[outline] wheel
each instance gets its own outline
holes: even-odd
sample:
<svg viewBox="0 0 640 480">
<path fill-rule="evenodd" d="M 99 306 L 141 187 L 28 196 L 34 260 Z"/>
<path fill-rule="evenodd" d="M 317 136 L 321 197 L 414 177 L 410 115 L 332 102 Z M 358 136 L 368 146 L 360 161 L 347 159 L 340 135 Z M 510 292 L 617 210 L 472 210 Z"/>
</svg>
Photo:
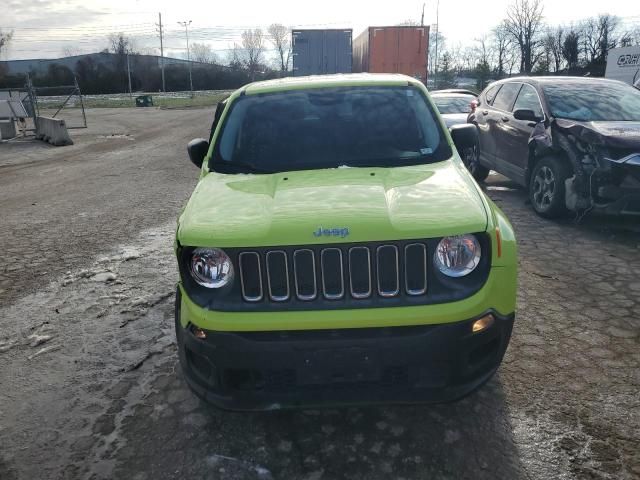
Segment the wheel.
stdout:
<svg viewBox="0 0 640 480">
<path fill-rule="evenodd" d="M 532 172 L 529 184 L 529 199 L 534 210 L 541 216 L 547 218 L 557 218 L 562 216 L 568 212 L 566 207 L 565 192 L 565 182 L 571 175 L 571 170 L 567 163 L 559 159 L 551 157 L 545 157 L 538 161 L 535 165 Z"/>
<path fill-rule="evenodd" d="M 477 182 L 483 182 L 487 177 L 490 171 L 489 169 L 481 165 L 479 161 L 479 147 L 477 143 L 474 147 L 464 149 L 462 152 L 462 158 L 463 162 L 474 178 Z"/>
</svg>

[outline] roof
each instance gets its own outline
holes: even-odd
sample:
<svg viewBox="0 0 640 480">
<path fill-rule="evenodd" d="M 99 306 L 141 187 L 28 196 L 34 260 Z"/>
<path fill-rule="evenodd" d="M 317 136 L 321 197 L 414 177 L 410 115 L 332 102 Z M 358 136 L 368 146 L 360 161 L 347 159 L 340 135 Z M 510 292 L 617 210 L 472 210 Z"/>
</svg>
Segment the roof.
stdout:
<svg viewBox="0 0 640 480">
<path fill-rule="evenodd" d="M 409 76 L 397 74 L 379 74 L 359 73 L 357 74 L 346 74 L 320 75 L 301 77 L 289 77 L 252 83 L 243 88 L 244 93 L 250 95 L 255 94 L 304 89 L 319 88 L 326 88 L 348 86 L 388 86 L 417 85 L 423 85 L 420 81 Z"/>
<path fill-rule="evenodd" d="M 46 72 L 49 66 L 53 64 L 62 65 L 74 70 L 78 61 L 83 60 L 90 59 L 99 64 L 110 64 L 118 54 L 107 52 L 97 52 L 58 58 L 42 59 L 27 59 L 0 61 L 0 66 L 3 65 L 7 67 L 10 74 L 14 75 L 27 73 L 31 71 L 42 72 Z M 172 64 L 187 64 L 191 63 L 194 67 L 199 66 L 208 66 L 208 64 L 169 57 L 164 56 L 164 66 Z M 156 55 L 136 55 L 136 58 L 156 62 L 160 65 L 161 57 Z"/>
<path fill-rule="evenodd" d="M 464 94 L 469 95 L 478 96 L 478 93 L 474 92 L 473 90 L 462 88 L 452 88 L 450 89 L 443 89 L 433 90 L 429 93 L 433 94 L 437 94 L 435 93 L 442 94 Z"/>
<path fill-rule="evenodd" d="M 459 93 L 445 92 L 434 91 L 430 92 L 431 97 L 439 97 L 456 98 L 460 98 L 477 97 L 477 95 L 474 95 L 470 93 Z"/>
<path fill-rule="evenodd" d="M 583 83 L 604 82 L 602 83 L 611 82 L 621 83 L 614 80 L 598 77 L 589 77 L 567 76 L 520 76 L 518 77 L 507 78 L 497 82 L 493 82 L 492 85 L 496 83 L 504 83 L 510 81 L 515 82 L 520 81 L 520 82 L 543 83 L 574 83 L 579 82 Z"/>
</svg>

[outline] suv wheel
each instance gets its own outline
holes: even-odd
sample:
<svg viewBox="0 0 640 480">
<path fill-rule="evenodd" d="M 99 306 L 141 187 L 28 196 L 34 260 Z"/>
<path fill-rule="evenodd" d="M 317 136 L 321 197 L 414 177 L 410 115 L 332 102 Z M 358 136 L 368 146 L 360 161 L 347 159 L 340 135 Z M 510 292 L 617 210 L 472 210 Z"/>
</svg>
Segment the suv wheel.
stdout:
<svg viewBox="0 0 640 480">
<path fill-rule="evenodd" d="M 561 216 L 567 212 L 565 197 L 565 182 L 570 176 L 570 170 L 567 164 L 561 160 L 550 157 L 545 157 L 536 163 L 532 172 L 529 185 L 529 199 L 534 210 L 541 216 L 547 218 L 556 218 Z"/>
<path fill-rule="evenodd" d="M 479 159 L 479 147 L 477 144 L 473 147 L 464 149 L 462 153 L 462 158 L 463 162 L 467 168 L 471 173 L 475 180 L 479 182 L 483 182 L 487 177 L 490 171 L 490 170 L 480 164 Z"/>
</svg>

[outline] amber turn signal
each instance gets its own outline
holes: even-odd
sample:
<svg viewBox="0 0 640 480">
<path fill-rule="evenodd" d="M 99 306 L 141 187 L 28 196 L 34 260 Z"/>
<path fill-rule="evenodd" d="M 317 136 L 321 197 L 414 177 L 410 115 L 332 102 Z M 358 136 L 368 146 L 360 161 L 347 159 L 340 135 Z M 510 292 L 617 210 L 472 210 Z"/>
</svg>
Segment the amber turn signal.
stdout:
<svg viewBox="0 0 640 480">
<path fill-rule="evenodd" d="M 495 319 L 492 314 L 488 314 L 475 321 L 472 325 L 472 332 L 477 333 L 481 332 L 487 329 L 493 325 Z"/>
<path fill-rule="evenodd" d="M 194 328 L 193 331 L 195 337 L 199 339 L 206 339 L 207 337 L 207 335 L 205 331 L 199 328 Z"/>
</svg>

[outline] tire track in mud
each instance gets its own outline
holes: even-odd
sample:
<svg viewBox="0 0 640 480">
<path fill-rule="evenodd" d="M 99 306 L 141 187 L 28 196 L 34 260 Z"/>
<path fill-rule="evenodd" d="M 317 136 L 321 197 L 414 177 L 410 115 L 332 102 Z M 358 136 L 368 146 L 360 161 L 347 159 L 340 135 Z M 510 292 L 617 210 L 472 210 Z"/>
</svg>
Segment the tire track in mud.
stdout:
<svg viewBox="0 0 640 480">
<path fill-rule="evenodd" d="M 144 387 L 139 381 L 147 363 L 176 362 L 173 326 L 173 297 L 177 275 L 172 249 L 174 223 L 169 223 L 160 228 L 144 231 L 129 245 L 115 248 L 110 254 L 96 258 L 88 268 L 68 272 L 64 277 L 0 310 L 0 361 L 4 367 L 0 371 L 0 400 L 2 421 L 0 431 L 0 472 L 2 477 L 14 475 L 18 478 L 82 478 L 91 465 L 100 465 L 108 479 L 108 468 L 93 459 L 117 447 L 117 423 L 130 401 L 143 401 Z"/>
<path fill-rule="evenodd" d="M 91 110 L 88 131 L 78 131 L 75 145 L 63 148 L 47 147 L 37 143 L 5 144 L 0 152 L 0 164 L 8 163 L 0 170 L 0 202 L 3 221 L 0 225 L 0 306 L 37 290 L 36 286 L 45 283 L 69 270 L 83 266 L 90 258 L 116 244 L 127 242 L 144 229 L 153 227 L 176 217 L 196 182 L 199 171 L 188 161 L 185 144 L 192 138 L 206 135 L 212 113 L 210 108 L 176 112 L 158 111 L 140 112 L 135 109 Z M 109 133 L 128 134 L 134 140 L 119 138 L 102 138 Z M 28 270 L 32 276 L 22 274 L 22 270 Z"/>
</svg>

